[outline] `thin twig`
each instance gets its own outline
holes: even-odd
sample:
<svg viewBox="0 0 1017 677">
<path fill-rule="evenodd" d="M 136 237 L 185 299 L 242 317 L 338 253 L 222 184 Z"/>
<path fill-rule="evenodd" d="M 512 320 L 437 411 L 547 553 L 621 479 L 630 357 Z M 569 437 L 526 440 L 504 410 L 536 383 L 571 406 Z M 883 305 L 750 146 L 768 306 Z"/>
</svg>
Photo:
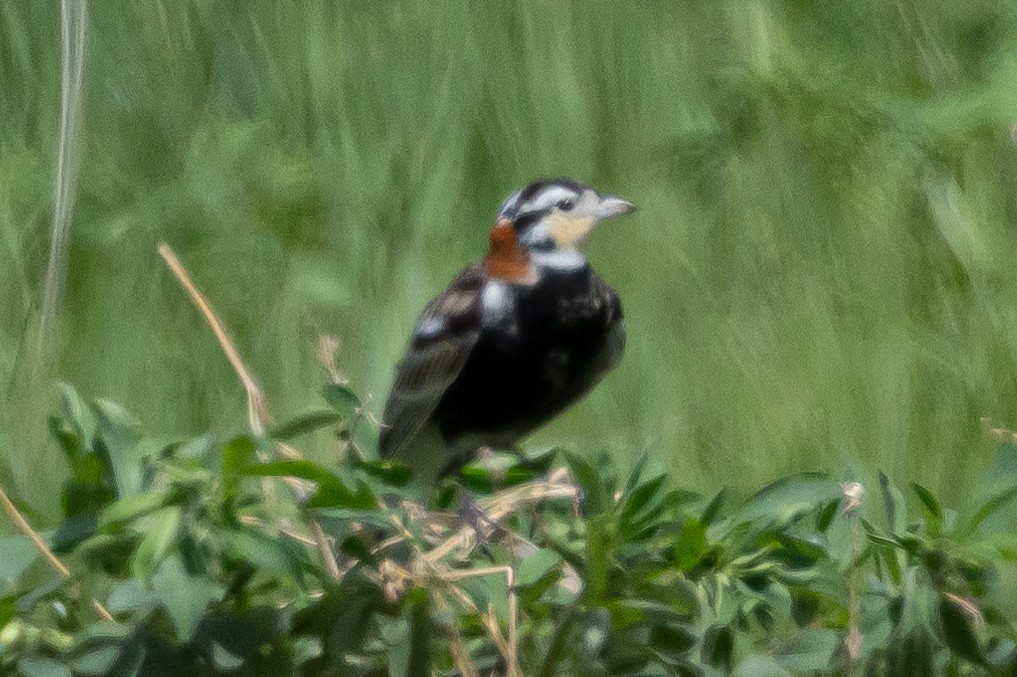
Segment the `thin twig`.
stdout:
<svg viewBox="0 0 1017 677">
<path fill-rule="evenodd" d="M 10 499 L 4 489 L 0 486 L 0 502 L 15 525 L 24 535 L 28 537 L 45 561 L 64 579 L 72 578 L 71 572 L 53 552 L 38 533 L 34 529 Z M 93 598 L 92 603 L 98 614 L 103 620 L 111 622 L 115 620 L 108 610 L 98 601 Z"/>
</svg>

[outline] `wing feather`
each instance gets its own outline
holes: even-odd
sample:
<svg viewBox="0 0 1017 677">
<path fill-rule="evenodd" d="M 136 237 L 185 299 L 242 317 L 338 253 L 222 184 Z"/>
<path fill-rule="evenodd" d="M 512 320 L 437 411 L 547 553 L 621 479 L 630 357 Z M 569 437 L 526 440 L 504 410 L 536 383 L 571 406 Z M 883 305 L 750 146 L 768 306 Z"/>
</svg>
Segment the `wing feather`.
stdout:
<svg viewBox="0 0 1017 677">
<path fill-rule="evenodd" d="M 419 318 L 407 352 L 399 366 L 385 409 L 379 445 L 382 457 L 398 456 L 399 452 L 418 432 L 431 415 L 445 393 L 460 373 L 479 337 L 482 323 L 481 295 L 485 278 L 479 265 L 464 269 L 443 293 L 429 302 Z"/>
</svg>

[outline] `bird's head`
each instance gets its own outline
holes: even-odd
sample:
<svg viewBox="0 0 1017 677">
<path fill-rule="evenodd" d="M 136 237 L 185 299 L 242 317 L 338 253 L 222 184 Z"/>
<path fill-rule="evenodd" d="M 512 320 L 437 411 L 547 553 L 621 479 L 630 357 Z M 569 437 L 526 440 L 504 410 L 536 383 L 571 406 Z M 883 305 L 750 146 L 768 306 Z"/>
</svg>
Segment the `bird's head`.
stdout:
<svg viewBox="0 0 1017 677">
<path fill-rule="evenodd" d="M 587 264 L 582 249 L 589 234 L 600 221 L 633 212 L 636 206 L 621 198 L 601 195 L 592 188 L 570 179 L 537 180 L 510 196 L 503 204 L 491 234 L 490 251 L 485 260 L 489 274 L 514 282 L 534 281 L 543 271 L 567 271 L 583 268 Z"/>
</svg>

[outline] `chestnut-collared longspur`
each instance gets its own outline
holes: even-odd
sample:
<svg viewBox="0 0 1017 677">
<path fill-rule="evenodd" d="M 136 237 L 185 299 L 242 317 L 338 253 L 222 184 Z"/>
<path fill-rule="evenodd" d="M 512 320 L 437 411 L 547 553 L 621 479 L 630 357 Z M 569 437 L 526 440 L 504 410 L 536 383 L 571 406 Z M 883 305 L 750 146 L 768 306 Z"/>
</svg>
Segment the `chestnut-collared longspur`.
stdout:
<svg viewBox="0 0 1017 677">
<path fill-rule="evenodd" d="M 600 195 L 596 190 L 570 179 L 538 180 L 510 196 L 499 211 L 485 259 L 462 270 L 445 291 L 430 301 L 420 316 L 386 404 L 380 438 L 380 456 L 403 461 L 427 485 L 472 459 L 479 447 L 508 448 L 585 395 L 621 359 L 626 335 L 618 294 L 592 270 L 582 249 L 587 236 L 600 221 L 634 211 L 634 206 L 624 199 Z"/>
</svg>

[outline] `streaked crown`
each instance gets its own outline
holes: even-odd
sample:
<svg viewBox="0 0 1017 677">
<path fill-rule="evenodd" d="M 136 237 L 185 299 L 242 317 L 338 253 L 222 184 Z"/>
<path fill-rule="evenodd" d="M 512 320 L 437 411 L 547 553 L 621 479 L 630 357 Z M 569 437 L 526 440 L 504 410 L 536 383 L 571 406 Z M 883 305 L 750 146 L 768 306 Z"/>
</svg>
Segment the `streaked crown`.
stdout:
<svg viewBox="0 0 1017 677">
<path fill-rule="evenodd" d="M 582 245 L 586 237 L 601 220 L 629 213 L 635 209 L 633 204 L 620 198 L 601 195 L 593 188 L 568 178 L 540 179 L 513 194 L 502 204 L 497 221 L 509 220 L 514 227 L 521 245 L 534 252 L 545 252 L 563 248 L 576 248 Z"/>
</svg>

